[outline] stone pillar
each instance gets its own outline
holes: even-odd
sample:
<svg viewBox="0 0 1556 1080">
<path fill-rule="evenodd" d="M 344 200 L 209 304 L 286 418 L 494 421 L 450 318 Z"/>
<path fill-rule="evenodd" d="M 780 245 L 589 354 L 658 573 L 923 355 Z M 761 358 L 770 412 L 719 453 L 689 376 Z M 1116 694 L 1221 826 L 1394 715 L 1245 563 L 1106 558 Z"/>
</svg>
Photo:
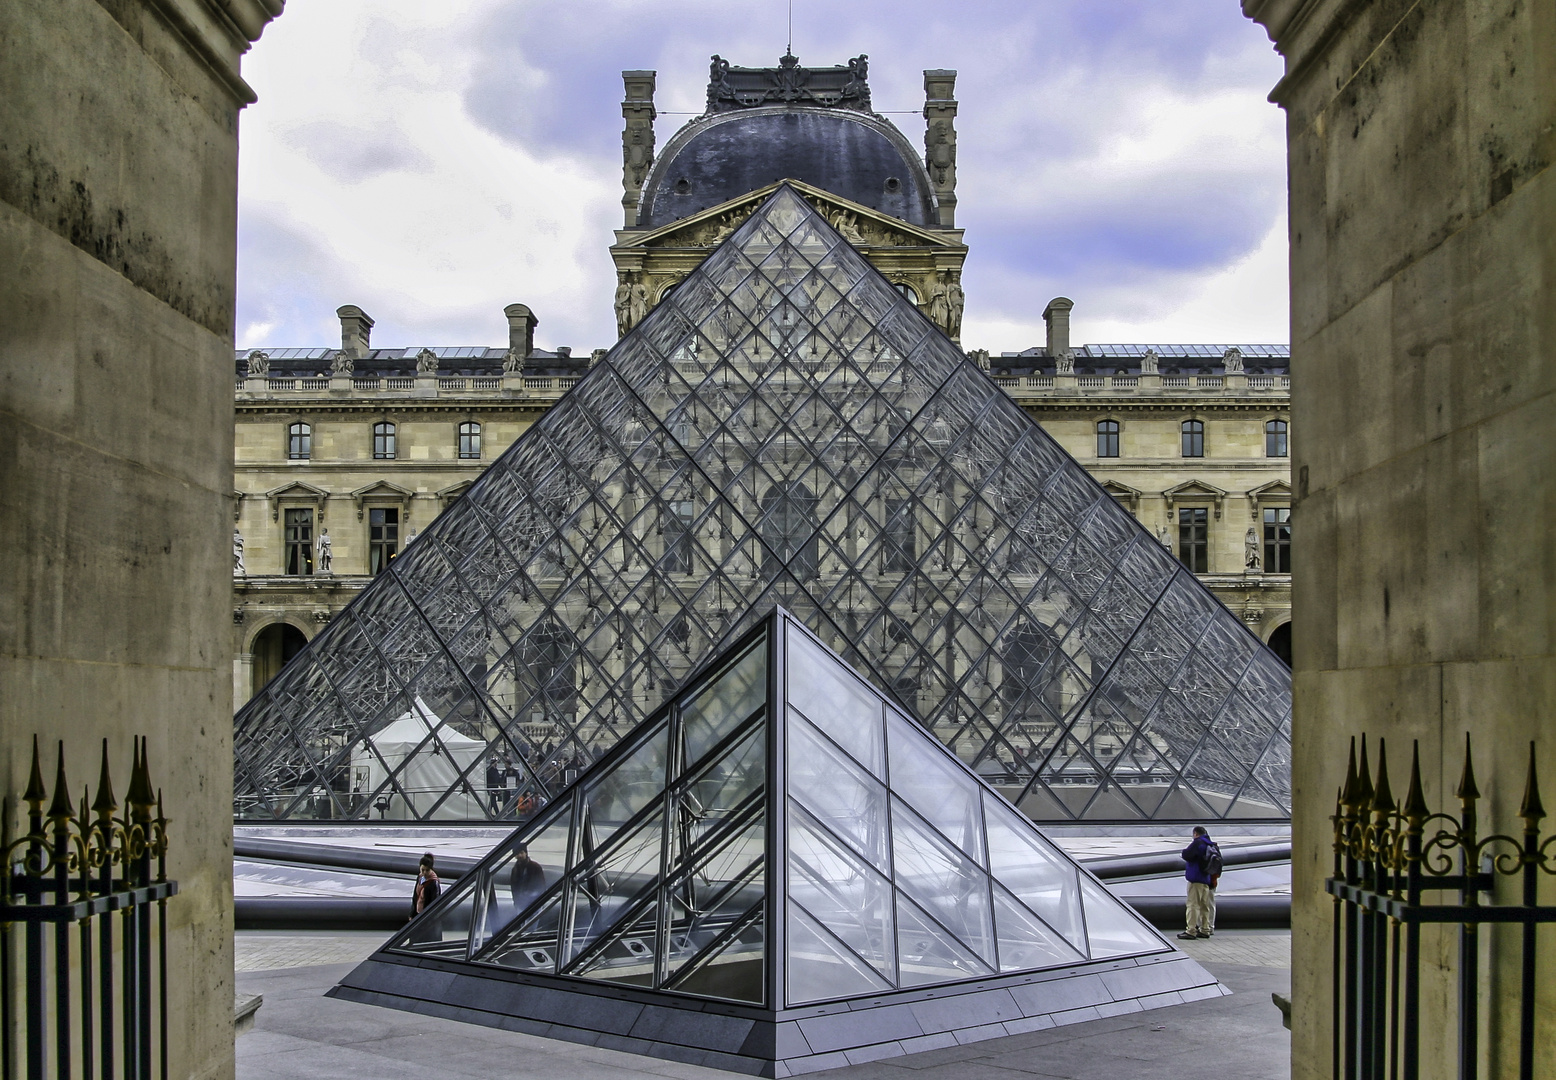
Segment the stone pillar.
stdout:
<svg viewBox="0 0 1556 1080">
<path fill-rule="evenodd" d="M 634 228 L 638 225 L 639 202 L 643 185 L 654 160 L 655 138 L 653 124 L 657 114 L 653 102 L 657 72 L 650 70 L 628 70 L 622 72 L 624 87 L 624 99 L 621 107 L 624 120 L 623 141 L 623 194 L 624 222 L 626 228 Z"/>
<path fill-rule="evenodd" d="M 1050 301 L 1043 313 L 1047 334 L 1047 351 L 1049 356 L 1058 358 L 1070 350 L 1070 314 L 1073 307 L 1073 301 L 1064 297 L 1056 297 Z"/>
<path fill-rule="evenodd" d="M 1395 793 L 1406 788 L 1413 740 L 1418 740 L 1426 799 L 1432 810 L 1452 812 L 1466 733 L 1473 735 L 1483 834 L 1515 831 L 1531 738 L 1548 799 L 1556 769 L 1556 736 L 1548 719 L 1556 674 L 1551 613 L 1556 604 L 1556 394 L 1556 169 L 1551 168 L 1556 97 L 1556 26 L 1549 4 L 1440 0 L 1427 6 L 1243 0 L 1243 11 L 1264 24 L 1287 65 L 1271 95 L 1287 118 L 1292 349 L 1294 515 L 1294 641 L 1292 1078 L 1311 1080 L 1330 1076 L 1331 901 L 1321 885 L 1331 863 L 1331 808 L 1353 734 L 1386 738 Z M 1515 1075 L 1518 935 L 1482 929 L 1481 1015 L 1493 1025 L 1482 1041 L 1482 1075 Z M 1452 1076 L 1456 1026 L 1453 938 L 1430 927 L 1422 937 L 1422 1080 Z M 1556 1075 L 1556 1041 L 1538 1034 L 1534 1075 Z M 1556 966 L 1556 939 L 1541 935 L 1540 971 Z M 1548 974 L 1541 976 L 1540 1024 L 1549 1025 Z"/>
<path fill-rule="evenodd" d="M 353 359 L 363 359 L 369 351 L 370 334 L 375 321 L 356 305 L 345 305 L 337 309 L 341 327 L 341 349 Z"/>
<path fill-rule="evenodd" d="M 233 1076 L 232 766 L 233 632 L 233 356 L 239 113 L 256 98 L 240 75 L 240 57 L 281 7 L 279 0 L 115 0 L 5 0 L 0 6 L 0 436 L 0 683 L 0 784 L 10 796 L 12 836 L 19 827 L 16 796 L 27 784 L 32 738 L 39 735 L 46 777 L 53 777 L 60 739 L 73 798 L 96 780 L 103 741 L 122 800 L 135 736 L 146 735 L 150 766 L 173 824 L 167 870 L 181 888 L 167 904 L 169 1077 L 218 1079 Z"/>
<path fill-rule="evenodd" d="M 956 202 L 956 140 L 955 119 L 958 107 L 954 94 L 957 71 L 945 69 L 928 69 L 923 72 L 926 98 L 923 114 L 927 122 L 925 141 L 925 161 L 938 204 L 939 226 L 953 228 Z"/>
</svg>

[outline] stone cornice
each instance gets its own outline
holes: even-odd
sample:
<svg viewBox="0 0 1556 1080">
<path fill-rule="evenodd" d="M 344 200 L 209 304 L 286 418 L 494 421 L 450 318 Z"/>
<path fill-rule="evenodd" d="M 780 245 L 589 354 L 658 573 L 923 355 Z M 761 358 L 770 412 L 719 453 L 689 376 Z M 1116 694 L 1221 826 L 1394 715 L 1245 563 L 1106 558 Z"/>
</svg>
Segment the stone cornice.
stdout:
<svg viewBox="0 0 1556 1080">
<path fill-rule="evenodd" d="M 1269 94 L 1269 101 L 1285 107 L 1295 86 L 1315 63 L 1328 52 L 1335 40 L 1369 4 L 1368 0 L 1241 0 L 1244 15 L 1264 27 L 1275 48 L 1286 60 L 1286 72 Z"/>
<path fill-rule="evenodd" d="M 257 96 L 240 74 L 240 57 L 261 35 L 266 25 L 282 13 L 285 0 L 143 0 L 184 44 L 190 54 L 215 77 L 239 105 L 253 104 Z"/>
</svg>

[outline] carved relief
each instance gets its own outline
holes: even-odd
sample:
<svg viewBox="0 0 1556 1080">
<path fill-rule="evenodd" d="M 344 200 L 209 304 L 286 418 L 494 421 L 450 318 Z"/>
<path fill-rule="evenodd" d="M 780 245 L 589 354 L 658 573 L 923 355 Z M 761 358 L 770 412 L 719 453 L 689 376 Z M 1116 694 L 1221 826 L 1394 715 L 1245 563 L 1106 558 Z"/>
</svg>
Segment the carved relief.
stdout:
<svg viewBox="0 0 1556 1080">
<path fill-rule="evenodd" d="M 424 375 L 435 374 L 438 367 L 438 357 L 432 350 L 424 348 L 416 355 L 416 370 L 418 374 Z"/>
<path fill-rule="evenodd" d="M 334 376 L 350 376 L 354 370 L 354 359 L 349 352 L 342 350 L 334 355 L 331 362 L 331 371 Z"/>
<path fill-rule="evenodd" d="M 247 361 L 247 374 L 251 377 L 260 377 L 268 375 L 270 359 L 268 353 L 261 351 L 250 352 Z"/>
</svg>

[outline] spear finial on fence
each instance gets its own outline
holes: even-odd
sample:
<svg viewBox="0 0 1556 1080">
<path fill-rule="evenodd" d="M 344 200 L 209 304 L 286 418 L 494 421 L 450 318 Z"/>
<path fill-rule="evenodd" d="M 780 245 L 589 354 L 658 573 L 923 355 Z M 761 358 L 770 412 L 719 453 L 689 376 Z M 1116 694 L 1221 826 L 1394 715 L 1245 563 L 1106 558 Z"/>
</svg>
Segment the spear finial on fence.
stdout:
<svg viewBox="0 0 1556 1080">
<path fill-rule="evenodd" d="M 1379 752 L 1378 777 L 1372 803 L 1372 809 L 1380 822 L 1395 810 L 1395 801 L 1391 792 L 1387 769 L 1385 740 L 1381 737 L 1378 741 Z"/>
<path fill-rule="evenodd" d="M 152 789 L 149 774 L 149 753 L 146 746 L 147 740 L 142 737 L 135 740 L 134 760 L 130 783 L 126 796 L 126 802 L 134 819 L 138 821 L 149 820 L 150 810 L 156 800 Z"/>
<path fill-rule="evenodd" d="M 1419 743 L 1417 739 L 1413 744 L 1411 776 L 1402 812 L 1412 827 L 1419 829 L 1431 812 L 1425 802 L 1420 773 L 1419 754 Z"/>
<path fill-rule="evenodd" d="M 48 795 L 42 778 L 37 737 L 35 733 L 33 741 L 31 768 L 28 785 L 22 797 L 29 805 L 31 814 L 35 816 L 41 813 L 42 803 Z"/>
<path fill-rule="evenodd" d="M 1476 783 L 1472 759 L 1471 736 L 1466 731 L 1465 744 L 1465 756 L 1464 767 L 1455 797 L 1466 802 L 1477 800 L 1481 796 Z"/>
<path fill-rule="evenodd" d="M 1518 814 L 1524 820 L 1527 831 L 1538 831 L 1539 821 L 1546 816 L 1538 787 L 1535 747 L 1535 743 L 1532 739 L 1529 746 L 1529 752 L 1525 791 Z"/>
<path fill-rule="evenodd" d="M 63 740 L 59 741 L 58 761 L 54 795 L 47 816 L 52 821 L 58 822 L 70 819 L 75 814 L 68 793 L 68 784 L 65 771 Z"/>
<path fill-rule="evenodd" d="M 112 788 L 108 756 L 108 739 L 104 737 L 102 747 L 102 754 L 98 792 L 91 808 L 101 819 L 111 818 L 113 813 L 118 807 Z"/>
<path fill-rule="evenodd" d="M 1357 781 L 1357 796 L 1356 805 L 1361 813 L 1365 813 L 1371 802 L 1373 795 L 1373 790 L 1368 759 L 1366 737 L 1365 732 L 1361 737 L 1361 742 L 1359 760 L 1359 771 Z"/>
<path fill-rule="evenodd" d="M 1358 803 L 1358 783 L 1356 741 L 1354 735 L 1351 740 L 1346 776 L 1341 790 L 1340 801 L 1348 810 Z"/>
</svg>

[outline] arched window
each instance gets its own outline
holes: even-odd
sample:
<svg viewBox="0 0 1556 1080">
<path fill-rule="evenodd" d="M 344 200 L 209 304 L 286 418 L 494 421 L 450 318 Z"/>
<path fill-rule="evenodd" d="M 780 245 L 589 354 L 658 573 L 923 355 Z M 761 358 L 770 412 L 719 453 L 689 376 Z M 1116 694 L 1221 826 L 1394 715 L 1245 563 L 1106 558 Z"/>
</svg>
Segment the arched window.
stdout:
<svg viewBox="0 0 1556 1080">
<path fill-rule="evenodd" d="M 1118 421 L 1110 419 L 1105 419 L 1098 422 L 1096 426 L 1097 442 L 1097 457 L 1102 458 L 1116 458 L 1120 456 L 1120 425 Z"/>
<path fill-rule="evenodd" d="M 380 460 L 393 460 L 396 456 L 396 427 L 394 423 L 386 421 L 375 423 L 373 427 L 373 458 Z"/>
<path fill-rule="evenodd" d="M 819 544 L 815 535 L 817 498 L 803 482 L 794 481 L 769 488 L 761 503 L 762 517 L 760 532 L 765 547 L 763 561 L 765 570 L 775 571 L 785 564 L 796 579 L 803 581 L 812 579 L 818 574 Z"/>
<path fill-rule="evenodd" d="M 919 305 L 919 298 L 915 290 L 909 284 L 902 282 L 896 282 L 893 287 L 903 296 L 915 305 Z"/>
<path fill-rule="evenodd" d="M 288 458 L 292 460 L 308 460 L 311 456 L 311 426 L 303 422 L 295 422 L 288 427 Z"/>
<path fill-rule="evenodd" d="M 1288 422 L 1284 420 L 1270 420 L 1265 423 L 1266 449 L 1266 457 L 1288 457 Z"/>
<path fill-rule="evenodd" d="M 478 422 L 468 421 L 458 424 L 458 458 L 463 459 L 479 460 L 481 456 L 481 426 Z"/>
<path fill-rule="evenodd" d="M 1197 420 L 1188 420 L 1183 422 L 1181 426 L 1182 440 L 1182 457 L 1204 457 L 1204 422 Z"/>
</svg>

